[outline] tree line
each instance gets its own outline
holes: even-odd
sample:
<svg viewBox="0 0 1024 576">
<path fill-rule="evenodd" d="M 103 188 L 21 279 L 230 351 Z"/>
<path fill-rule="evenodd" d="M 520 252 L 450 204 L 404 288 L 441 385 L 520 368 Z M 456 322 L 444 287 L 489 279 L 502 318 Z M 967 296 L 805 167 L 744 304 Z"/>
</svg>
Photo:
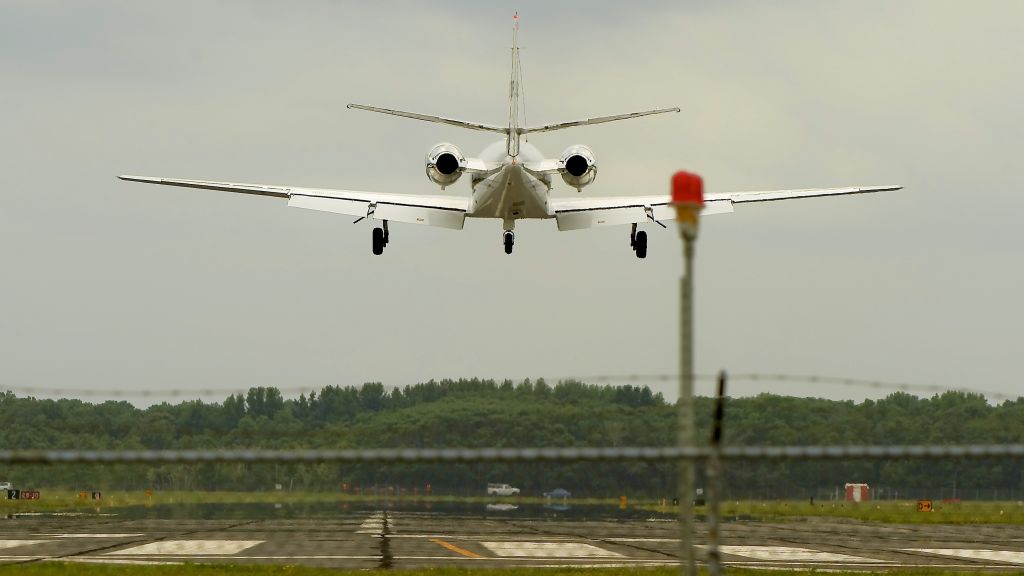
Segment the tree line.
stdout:
<svg viewBox="0 0 1024 576">
<path fill-rule="evenodd" d="M 39 399 L 0 393 L 0 449 L 240 449 L 665 446 L 676 441 L 676 406 L 644 386 L 594 386 L 572 380 L 558 382 L 462 379 L 433 381 L 391 390 L 379 383 L 325 387 L 317 393 L 286 399 L 276 387 L 261 387 L 227 397 L 223 402 L 184 401 L 140 408 L 122 400 L 91 403 L 73 399 Z M 422 491 L 429 485 L 433 494 L 481 495 L 487 482 L 507 482 L 535 495 L 561 486 L 580 496 L 615 496 L 624 493 L 650 497 L 670 497 L 675 493 L 676 469 L 671 463 L 616 462 L 542 463 L 388 464 L 260 464 L 77 465 L 73 466 L 0 465 L 0 480 L 11 480 L 20 486 L 84 489 L 264 490 L 279 484 L 294 490 L 368 490 L 392 485 Z M 723 442 L 734 445 L 975 444 L 1024 442 L 1024 398 L 993 405 L 979 394 L 949 392 L 924 399 L 899 391 L 883 399 L 854 402 L 764 394 L 727 400 Z M 847 482 L 868 482 L 878 496 L 902 497 L 972 495 L 1024 494 L 1024 468 L 1019 460 L 968 461 L 934 460 L 737 462 L 725 463 L 725 495 L 737 498 L 823 497 Z M 711 424 L 712 398 L 696 399 L 698 436 L 707 439 Z"/>
</svg>

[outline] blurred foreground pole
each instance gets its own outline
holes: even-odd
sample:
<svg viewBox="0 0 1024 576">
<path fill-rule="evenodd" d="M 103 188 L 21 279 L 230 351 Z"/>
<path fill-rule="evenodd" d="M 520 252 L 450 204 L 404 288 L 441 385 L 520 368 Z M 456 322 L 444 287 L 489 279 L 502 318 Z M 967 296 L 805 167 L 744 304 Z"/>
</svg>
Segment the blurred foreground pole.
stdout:
<svg viewBox="0 0 1024 576">
<path fill-rule="evenodd" d="M 681 171 L 672 176 L 672 201 L 676 211 L 676 218 L 683 244 L 683 273 L 680 284 L 680 346 L 680 390 L 678 406 L 679 432 L 679 445 L 683 448 L 695 448 L 694 396 L 693 391 L 693 269 L 692 262 L 700 212 L 703 207 L 703 183 L 699 175 Z M 691 459 L 680 461 L 679 508 L 681 573 L 686 576 L 696 576 L 696 565 L 694 553 L 694 524 L 695 462 Z"/>
<path fill-rule="evenodd" d="M 713 419 L 710 452 L 706 470 L 706 499 L 708 526 L 708 536 L 707 559 L 709 576 L 720 576 L 722 572 L 720 548 L 720 513 L 721 491 L 721 462 L 720 457 L 726 381 L 726 374 L 724 370 L 719 373 L 716 399 Z"/>
</svg>

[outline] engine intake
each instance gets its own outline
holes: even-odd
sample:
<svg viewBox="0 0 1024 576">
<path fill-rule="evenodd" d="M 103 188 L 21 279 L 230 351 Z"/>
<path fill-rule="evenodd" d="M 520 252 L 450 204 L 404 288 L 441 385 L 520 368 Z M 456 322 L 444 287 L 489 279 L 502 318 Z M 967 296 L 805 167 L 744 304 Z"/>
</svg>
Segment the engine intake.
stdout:
<svg viewBox="0 0 1024 576">
<path fill-rule="evenodd" d="M 431 148 L 426 157 L 426 172 L 429 179 L 436 184 L 440 185 L 442 189 L 456 182 L 462 174 L 466 167 L 466 159 L 459 149 L 453 144 L 447 143 L 442 143 Z"/>
<path fill-rule="evenodd" d="M 561 166 L 560 173 L 564 181 L 569 185 L 579 190 L 593 182 L 596 177 L 597 168 L 594 153 L 589 147 L 582 145 L 573 145 L 566 149 L 560 157 Z"/>
</svg>

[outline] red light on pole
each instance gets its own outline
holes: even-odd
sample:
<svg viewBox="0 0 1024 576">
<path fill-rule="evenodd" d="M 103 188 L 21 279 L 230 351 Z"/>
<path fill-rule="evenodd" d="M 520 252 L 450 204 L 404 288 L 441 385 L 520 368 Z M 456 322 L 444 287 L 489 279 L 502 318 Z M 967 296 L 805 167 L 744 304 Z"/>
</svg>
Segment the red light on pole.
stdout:
<svg viewBox="0 0 1024 576">
<path fill-rule="evenodd" d="M 701 176 L 685 171 L 679 171 L 672 176 L 672 201 L 677 204 L 690 204 L 702 207 L 704 206 L 703 191 L 703 182 Z"/>
<path fill-rule="evenodd" d="M 672 175 L 672 203 L 675 207 L 680 235 L 683 241 L 683 275 L 680 282 L 680 393 L 678 405 L 679 445 L 683 449 L 696 447 L 693 388 L 693 255 L 700 213 L 704 205 L 702 177 L 682 170 Z M 680 461 L 679 517 L 682 575 L 693 576 L 697 573 L 693 546 L 695 477 L 693 460 Z"/>
<path fill-rule="evenodd" d="M 672 202 L 676 209 L 677 221 L 680 225 L 684 235 L 696 235 L 699 215 L 704 205 L 703 190 L 703 182 L 701 176 L 685 171 L 679 171 L 672 176 Z"/>
</svg>

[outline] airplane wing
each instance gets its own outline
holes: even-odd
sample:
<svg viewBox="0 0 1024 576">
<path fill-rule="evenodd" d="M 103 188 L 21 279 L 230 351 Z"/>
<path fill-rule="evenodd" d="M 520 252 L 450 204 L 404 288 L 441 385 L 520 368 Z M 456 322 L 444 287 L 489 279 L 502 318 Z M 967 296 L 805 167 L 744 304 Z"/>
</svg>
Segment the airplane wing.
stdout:
<svg viewBox="0 0 1024 576">
<path fill-rule="evenodd" d="M 382 220 L 426 225 L 452 229 L 462 229 L 470 200 L 465 197 L 416 195 L 308 188 L 181 179 L 174 179 L 121 175 L 120 179 L 128 181 L 286 198 L 290 206 Z"/>
<path fill-rule="evenodd" d="M 669 195 L 592 198 L 553 198 L 549 200 L 549 208 L 556 219 L 559 230 L 573 230 L 610 225 L 640 223 L 649 220 L 660 222 L 664 220 L 674 220 L 675 214 Z M 857 187 L 718 193 L 705 195 L 705 208 L 701 211 L 703 215 L 733 212 L 733 204 L 828 196 L 867 193 L 899 190 L 903 186 L 874 186 L 870 187 Z"/>
</svg>

